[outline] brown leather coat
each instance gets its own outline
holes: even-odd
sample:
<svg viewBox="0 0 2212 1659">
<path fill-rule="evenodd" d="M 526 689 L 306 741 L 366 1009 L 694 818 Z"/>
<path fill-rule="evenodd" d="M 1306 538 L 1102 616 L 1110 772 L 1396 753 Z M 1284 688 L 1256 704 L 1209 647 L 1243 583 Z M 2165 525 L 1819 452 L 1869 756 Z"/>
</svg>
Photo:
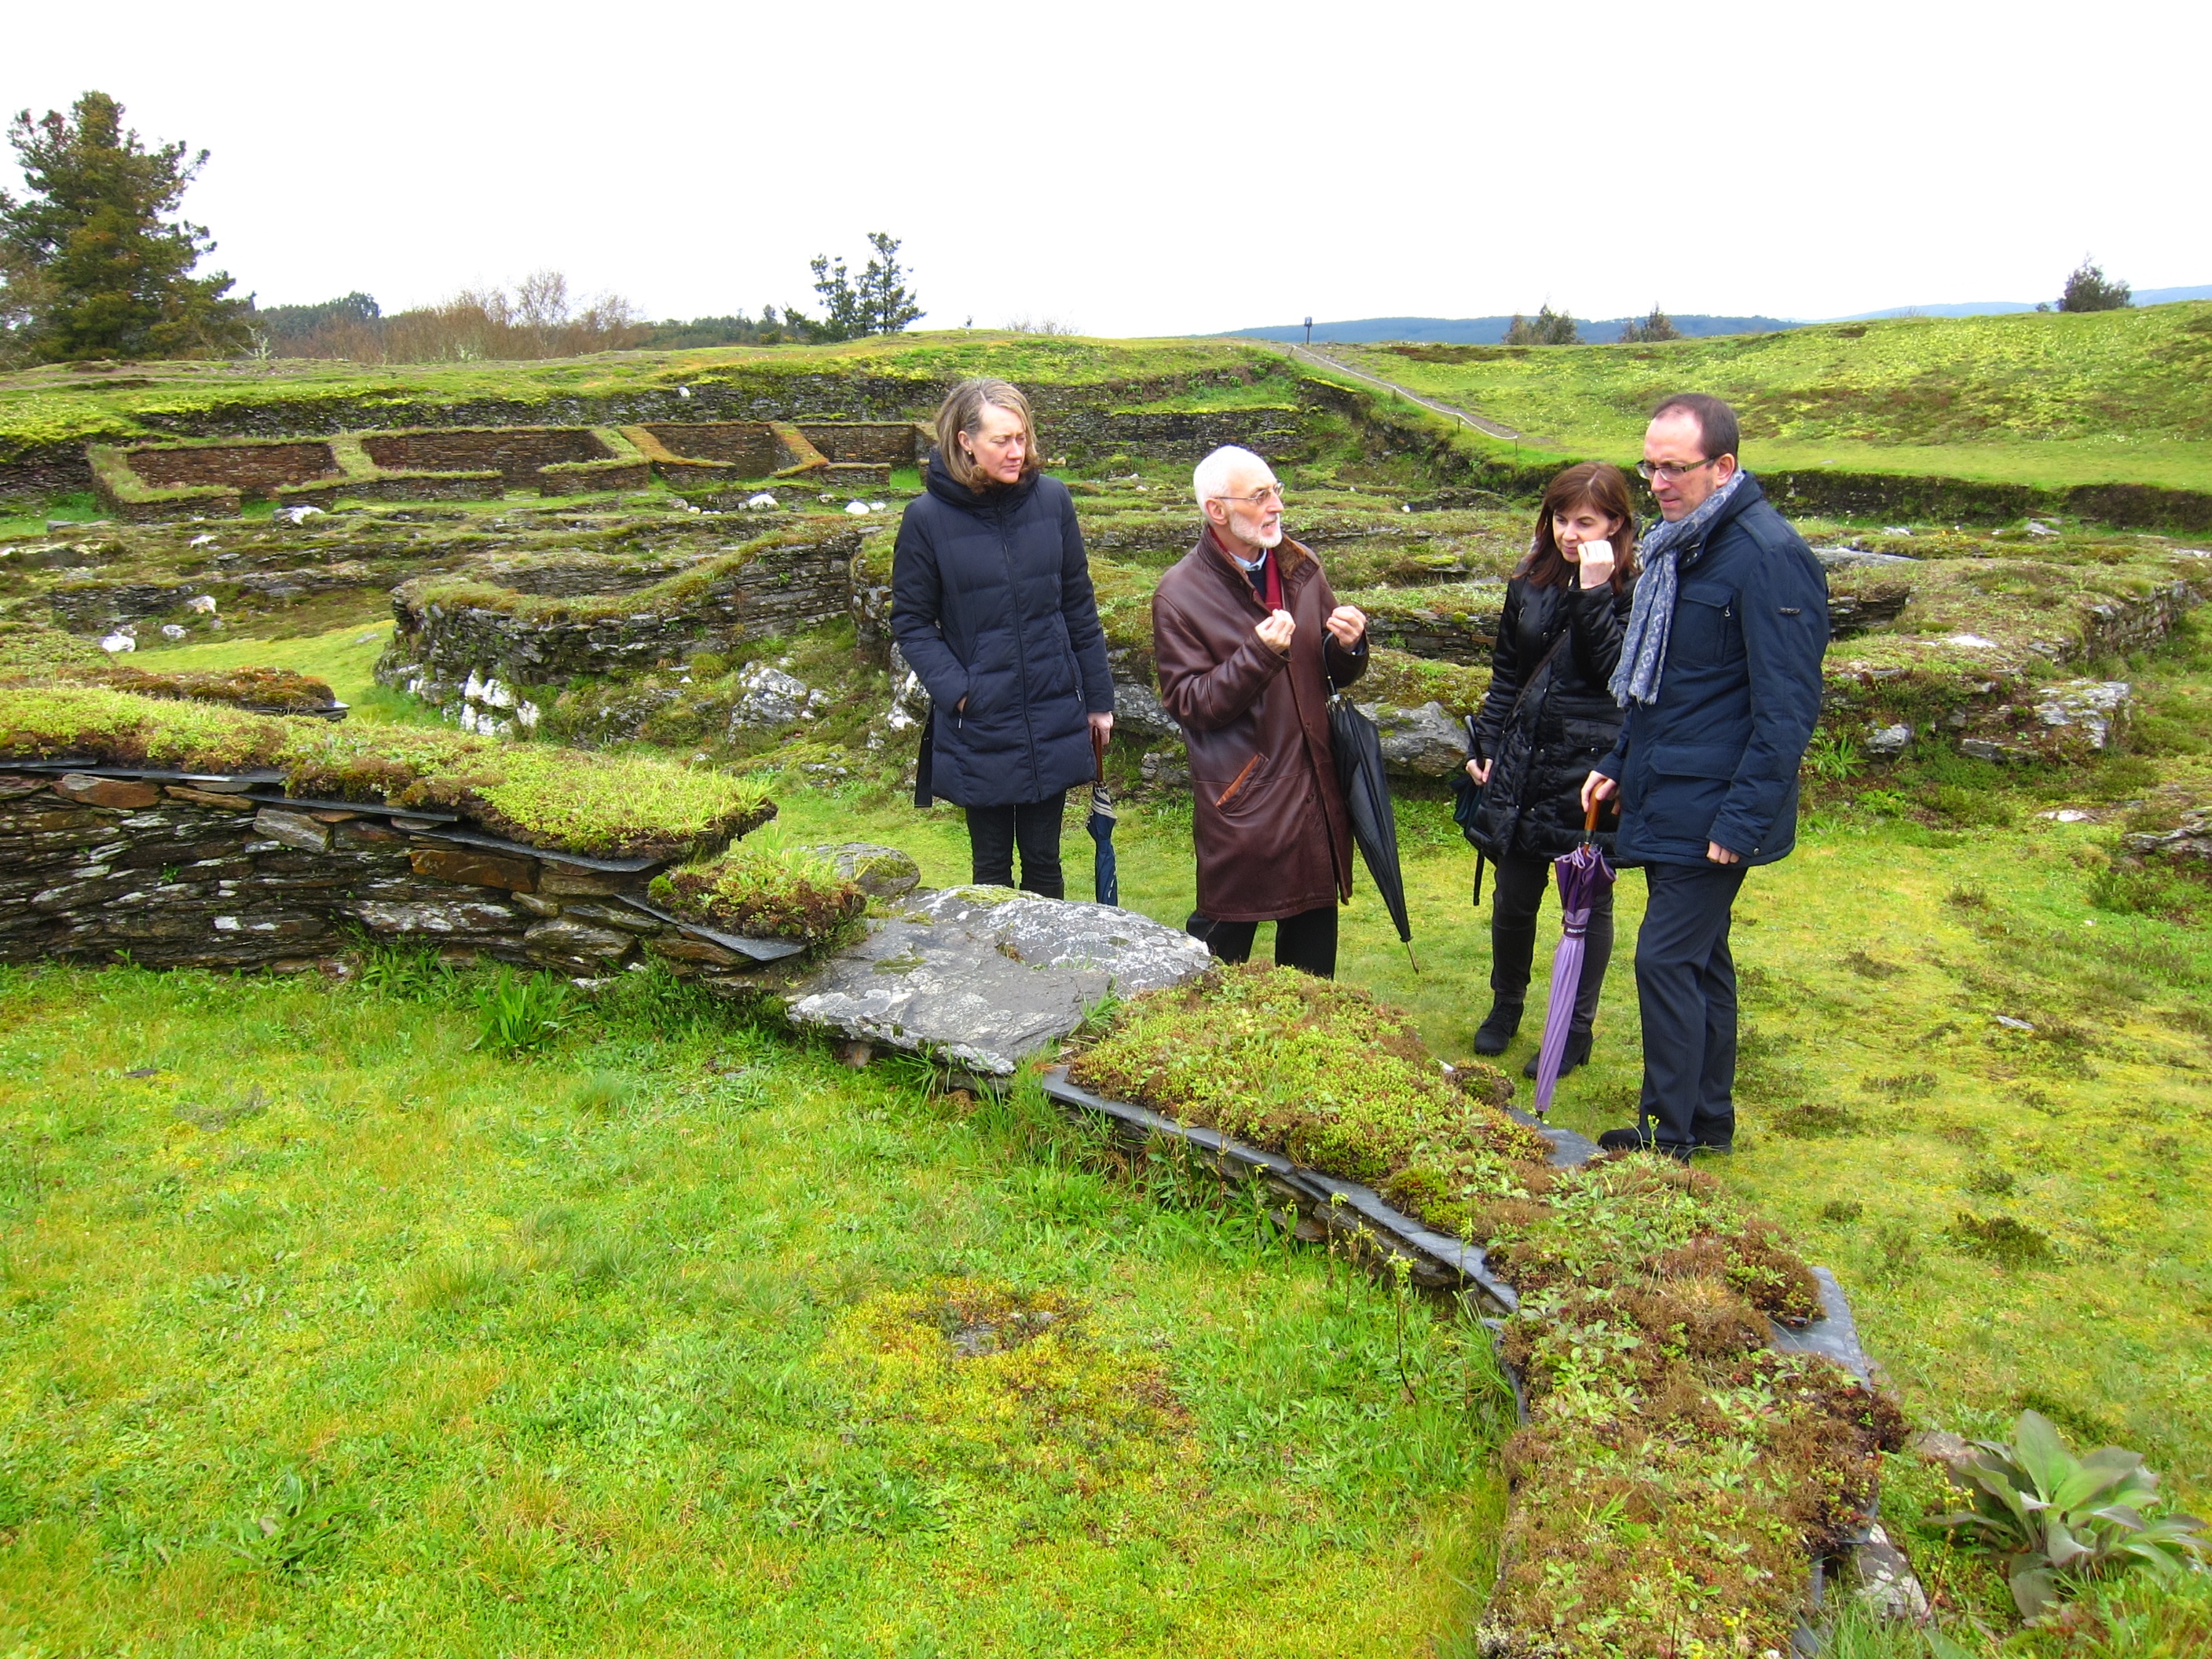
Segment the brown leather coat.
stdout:
<svg viewBox="0 0 2212 1659">
<path fill-rule="evenodd" d="M 1312 551 L 1286 538 L 1276 550 L 1285 607 L 1297 623 L 1288 659 L 1262 642 L 1254 631 L 1268 612 L 1209 532 L 1160 580 L 1152 605 L 1156 664 L 1162 704 L 1185 730 L 1192 777 L 1199 914 L 1220 921 L 1276 920 L 1346 900 L 1350 896 L 1353 842 L 1334 764 L 1327 711 L 1330 673 L 1340 687 L 1356 679 L 1366 665 L 1366 642 L 1347 653 L 1328 635 L 1324 623 L 1338 603 Z"/>
</svg>

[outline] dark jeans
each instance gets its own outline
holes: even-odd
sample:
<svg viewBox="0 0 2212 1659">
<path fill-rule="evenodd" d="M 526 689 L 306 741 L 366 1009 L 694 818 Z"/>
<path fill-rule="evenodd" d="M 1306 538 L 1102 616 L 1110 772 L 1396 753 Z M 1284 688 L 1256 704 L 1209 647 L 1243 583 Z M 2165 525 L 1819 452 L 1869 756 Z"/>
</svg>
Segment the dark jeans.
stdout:
<svg viewBox="0 0 2212 1659">
<path fill-rule="evenodd" d="M 1553 875 L 1552 860 L 1517 855 L 1496 863 L 1492 929 L 1492 988 L 1494 1000 L 1508 1002 L 1524 1001 L 1531 975 L 1541 902 Z M 1591 1030 L 1613 945 L 1614 930 L 1612 885 L 1601 886 L 1587 931 L 1584 960 L 1577 986 L 1571 1029 L 1583 1033 Z"/>
<path fill-rule="evenodd" d="M 1013 855 L 1018 844 L 1021 861 L 1021 889 L 1052 898 L 1065 897 L 1065 881 L 1059 852 L 1066 798 L 1063 793 L 1029 804 L 967 807 L 966 813 L 971 841 L 972 881 L 978 885 L 1013 886 Z"/>
<path fill-rule="evenodd" d="M 1295 968 L 1326 980 L 1334 978 L 1338 942 L 1338 908 L 1333 903 L 1277 921 L 1274 959 L 1277 966 Z M 1249 960 L 1258 922 L 1215 921 L 1194 912 L 1187 924 L 1187 932 L 1205 942 L 1212 956 L 1229 963 L 1241 963 Z"/>
<path fill-rule="evenodd" d="M 1737 994 L 1729 939 L 1732 903 L 1746 877 L 1746 865 L 1647 866 L 1648 903 L 1638 939 L 1635 963 L 1645 1063 L 1638 1120 L 1644 1137 L 1672 1148 L 1731 1146 L 1735 1122 L 1732 1096 L 1737 1048 Z"/>
</svg>

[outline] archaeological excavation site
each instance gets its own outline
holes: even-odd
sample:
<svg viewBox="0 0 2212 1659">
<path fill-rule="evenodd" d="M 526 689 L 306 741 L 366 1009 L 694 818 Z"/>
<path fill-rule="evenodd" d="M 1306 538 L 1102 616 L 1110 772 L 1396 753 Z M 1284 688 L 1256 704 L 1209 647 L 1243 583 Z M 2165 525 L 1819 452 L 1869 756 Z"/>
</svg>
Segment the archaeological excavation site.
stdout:
<svg viewBox="0 0 2212 1659">
<path fill-rule="evenodd" d="M 2179 1504 L 2212 1490 L 2203 1206 L 2212 901 L 2212 495 L 2148 478 L 2046 482 L 1808 459 L 1802 397 L 1741 389 L 1745 462 L 1820 562 L 1832 621 L 1796 854 L 1745 886 L 1734 944 L 1741 996 L 1735 1152 L 1684 1166 L 1594 1144 L 1638 1103 L 1631 878 L 1590 1061 L 1534 1114 L 1535 1030 L 1491 1060 L 1470 1048 L 1489 985 L 1488 899 L 1453 810 L 1505 601 L 1547 482 L 1574 459 L 1634 460 L 1634 446 L 1488 434 L 1454 414 L 1458 375 L 1504 377 L 1525 357 L 1298 353 L 1258 340 L 1110 341 L 952 331 L 817 346 L 623 352 L 548 364 L 82 363 L 0 375 L 0 1597 L 50 1609 L 29 1653 L 178 1650 L 174 1604 L 210 1636 L 327 1651 L 394 1636 L 468 1652 L 651 1650 L 676 1620 L 720 1651 L 1426 1652 L 1513 1659 L 1923 1653 L 1928 1632 L 1993 1632 L 1989 1655 L 2203 1650 L 2045 1646 L 1999 1557 L 1947 1519 L 2032 1418 L 2072 1448 L 2139 1450 Z M 1191 468 L 1224 443 L 1263 455 L 1283 482 L 1285 527 L 1368 620 L 1368 666 L 1349 696 L 1380 731 L 1417 957 L 1361 869 L 1334 981 L 1215 961 L 1193 935 L 1191 754 L 1155 672 L 1152 594 L 1198 538 Z M 1114 684 L 1104 832 L 1070 794 L 1065 900 L 971 884 L 960 810 L 915 800 L 929 697 L 893 635 L 893 552 L 949 386 L 975 374 L 1017 382 L 1076 509 Z M 2187 1632 L 2199 1603 L 2098 1564 L 2110 1620 Z M 1601 414 L 1631 432 L 1696 343 L 1664 346 Z M 1101 835 L 1118 854 L 1118 903 L 1095 900 Z"/>
</svg>

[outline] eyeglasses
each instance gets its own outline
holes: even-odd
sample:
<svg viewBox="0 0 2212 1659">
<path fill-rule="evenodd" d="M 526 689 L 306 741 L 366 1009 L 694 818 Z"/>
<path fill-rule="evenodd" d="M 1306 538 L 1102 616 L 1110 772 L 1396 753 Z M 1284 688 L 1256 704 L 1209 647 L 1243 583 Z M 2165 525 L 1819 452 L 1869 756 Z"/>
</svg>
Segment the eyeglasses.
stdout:
<svg viewBox="0 0 2212 1659">
<path fill-rule="evenodd" d="M 1672 483 L 1690 472 L 1713 464 L 1722 457 L 1716 456 L 1689 463 L 1653 463 L 1648 460 L 1638 462 L 1635 470 L 1639 477 L 1648 482 L 1656 478 Z"/>
<path fill-rule="evenodd" d="M 1214 498 L 1224 501 L 1239 502 L 1255 507 L 1261 506 L 1271 501 L 1279 506 L 1283 505 L 1286 500 L 1282 486 L 1279 483 L 1271 483 L 1248 495 L 1225 495 Z"/>
</svg>

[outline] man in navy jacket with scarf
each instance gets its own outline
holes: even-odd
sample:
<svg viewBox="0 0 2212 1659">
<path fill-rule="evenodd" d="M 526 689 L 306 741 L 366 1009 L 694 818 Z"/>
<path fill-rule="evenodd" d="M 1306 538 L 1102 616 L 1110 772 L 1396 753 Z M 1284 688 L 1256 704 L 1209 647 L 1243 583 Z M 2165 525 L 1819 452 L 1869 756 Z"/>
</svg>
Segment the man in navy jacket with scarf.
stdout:
<svg viewBox="0 0 2212 1659">
<path fill-rule="evenodd" d="M 1808 548 L 1738 464 L 1738 419 L 1725 402 L 1700 393 L 1669 397 L 1653 412 L 1638 471 L 1650 483 L 1664 521 L 1644 535 L 1638 551 L 1644 566 L 1612 690 L 1629 714 L 1615 746 L 1584 781 L 1583 805 L 1620 794 L 1619 863 L 1644 866 L 1649 897 L 1635 957 L 1645 1065 L 1638 1125 L 1601 1136 L 1605 1150 L 1651 1147 L 1679 1158 L 1733 1147 L 1737 993 L 1729 942 L 1732 904 L 1750 866 L 1778 861 L 1794 848 L 1798 769 L 1820 709 L 1821 661 L 1829 635 L 1826 575 Z"/>
</svg>

